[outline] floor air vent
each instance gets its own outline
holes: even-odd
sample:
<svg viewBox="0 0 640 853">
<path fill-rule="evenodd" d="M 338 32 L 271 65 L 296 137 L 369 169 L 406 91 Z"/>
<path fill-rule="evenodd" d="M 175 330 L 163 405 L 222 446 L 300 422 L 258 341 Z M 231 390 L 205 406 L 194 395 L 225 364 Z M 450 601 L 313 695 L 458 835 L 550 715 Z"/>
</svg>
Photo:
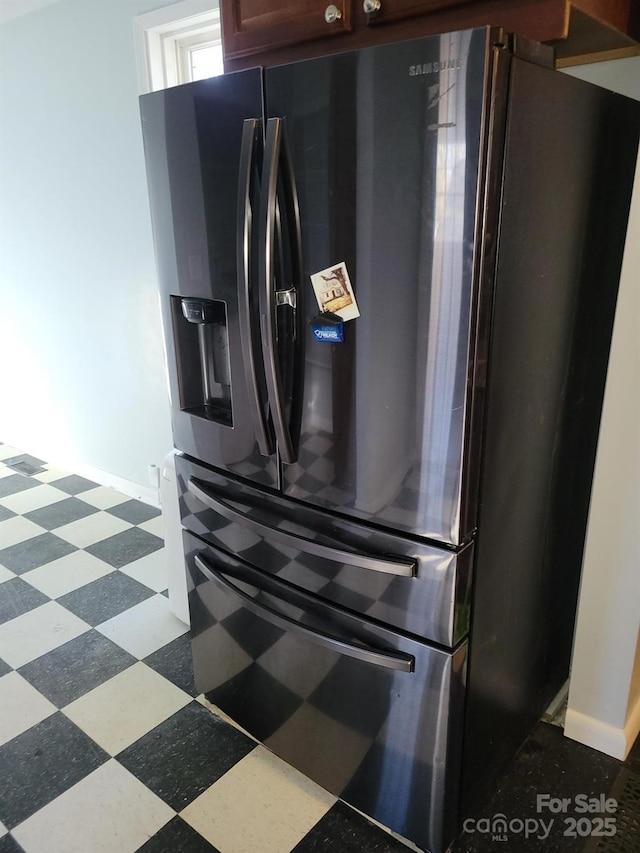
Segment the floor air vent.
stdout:
<svg viewBox="0 0 640 853">
<path fill-rule="evenodd" d="M 618 809 L 616 815 L 617 832 L 613 837 L 593 838 L 585 848 L 584 853 L 637 853 L 640 849 L 640 775 L 623 768 L 609 795 L 618 801 Z"/>
</svg>

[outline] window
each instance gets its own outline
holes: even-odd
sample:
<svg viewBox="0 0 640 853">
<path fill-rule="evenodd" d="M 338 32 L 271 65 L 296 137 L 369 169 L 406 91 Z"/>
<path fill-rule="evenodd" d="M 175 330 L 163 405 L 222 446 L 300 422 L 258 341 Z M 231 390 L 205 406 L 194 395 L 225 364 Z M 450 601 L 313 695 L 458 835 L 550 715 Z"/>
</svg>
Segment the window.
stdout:
<svg viewBox="0 0 640 853">
<path fill-rule="evenodd" d="M 185 0 L 134 18 L 134 27 L 140 94 L 223 73 L 222 51 L 219 7 L 211 0 Z"/>
</svg>

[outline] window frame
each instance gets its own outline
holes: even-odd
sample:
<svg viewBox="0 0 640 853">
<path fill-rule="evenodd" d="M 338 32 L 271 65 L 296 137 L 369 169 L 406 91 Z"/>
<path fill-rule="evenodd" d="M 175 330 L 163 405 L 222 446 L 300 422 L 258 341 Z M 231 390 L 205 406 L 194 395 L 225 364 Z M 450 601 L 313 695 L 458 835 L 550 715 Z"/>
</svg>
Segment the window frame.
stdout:
<svg viewBox="0 0 640 853">
<path fill-rule="evenodd" d="M 190 80 L 189 49 L 199 45 L 221 44 L 221 28 L 219 4 L 214 0 L 184 0 L 135 17 L 133 23 L 139 94 L 144 94 L 177 85 Z"/>
</svg>

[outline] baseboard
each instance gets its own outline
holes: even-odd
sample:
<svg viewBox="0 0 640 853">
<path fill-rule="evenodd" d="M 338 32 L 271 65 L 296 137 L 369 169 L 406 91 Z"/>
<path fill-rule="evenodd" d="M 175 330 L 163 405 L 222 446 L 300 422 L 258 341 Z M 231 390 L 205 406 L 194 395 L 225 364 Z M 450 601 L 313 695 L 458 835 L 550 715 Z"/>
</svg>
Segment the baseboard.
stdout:
<svg viewBox="0 0 640 853">
<path fill-rule="evenodd" d="M 625 760 L 640 731 L 640 699 L 635 704 L 628 715 L 624 728 L 619 728 L 605 722 L 581 713 L 571 708 L 567 708 L 564 730 L 565 736 L 620 760 Z"/>
<path fill-rule="evenodd" d="M 627 745 L 627 754 L 635 743 L 640 733 L 640 695 L 637 695 L 634 703 L 628 711 L 624 729 Z"/>
<path fill-rule="evenodd" d="M 547 722 L 554 722 L 562 710 L 563 714 L 564 712 L 563 705 L 566 703 L 569 690 L 570 679 L 568 677 L 554 697 L 545 711 L 542 719 Z"/>
<path fill-rule="evenodd" d="M 142 485 L 86 464 L 75 462 L 73 466 L 73 472 L 104 486 L 108 486 L 129 496 L 159 508 L 161 506 L 158 487 Z"/>
</svg>

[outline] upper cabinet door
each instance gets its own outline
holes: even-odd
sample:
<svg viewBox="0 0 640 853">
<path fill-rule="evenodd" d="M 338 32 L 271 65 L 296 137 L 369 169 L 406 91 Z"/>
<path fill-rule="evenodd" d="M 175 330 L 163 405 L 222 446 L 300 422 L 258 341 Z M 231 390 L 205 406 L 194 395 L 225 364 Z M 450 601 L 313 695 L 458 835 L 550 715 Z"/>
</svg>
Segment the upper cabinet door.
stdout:
<svg viewBox="0 0 640 853">
<path fill-rule="evenodd" d="M 450 7 L 467 5 L 478 2 L 478 0 L 362 0 L 362 8 L 367 17 L 369 24 L 380 24 L 405 18 L 415 15 L 423 15 Z"/>
<path fill-rule="evenodd" d="M 351 31 L 351 0 L 263 0 L 221 0 L 220 5 L 222 17 L 223 36 L 226 58 L 239 57 L 309 40 Z"/>
</svg>

